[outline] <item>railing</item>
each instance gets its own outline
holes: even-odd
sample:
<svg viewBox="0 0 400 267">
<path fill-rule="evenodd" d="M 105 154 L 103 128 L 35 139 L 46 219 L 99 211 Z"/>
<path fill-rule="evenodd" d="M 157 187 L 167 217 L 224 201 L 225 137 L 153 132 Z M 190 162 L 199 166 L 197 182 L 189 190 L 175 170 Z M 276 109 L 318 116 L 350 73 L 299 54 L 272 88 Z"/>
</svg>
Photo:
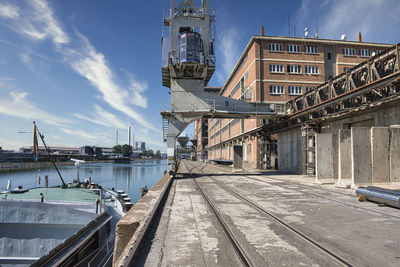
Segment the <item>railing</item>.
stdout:
<svg viewBox="0 0 400 267">
<path fill-rule="evenodd" d="M 164 107 L 162 102 L 160 102 L 160 112 L 168 112 L 166 111 L 173 112 L 201 112 L 208 111 L 206 112 L 215 111 L 215 110 L 216 105 L 214 99 L 204 99 L 201 101 L 187 101 L 183 100 L 177 101 L 173 101 L 173 103 L 169 103 L 169 109 Z"/>
<path fill-rule="evenodd" d="M 400 42 L 394 46 L 386 50 L 381 53 L 370 58 L 366 61 L 339 75 L 319 86 L 313 90 L 303 95 L 288 102 L 290 108 L 289 113 L 292 114 L 300 112 L 335 98 L 339 96 L 344 95 L 356 89 L 372 83 L 386 78 L 395 73 L 399 72 L 400 68 L 399 54 Z"/>
</svg>

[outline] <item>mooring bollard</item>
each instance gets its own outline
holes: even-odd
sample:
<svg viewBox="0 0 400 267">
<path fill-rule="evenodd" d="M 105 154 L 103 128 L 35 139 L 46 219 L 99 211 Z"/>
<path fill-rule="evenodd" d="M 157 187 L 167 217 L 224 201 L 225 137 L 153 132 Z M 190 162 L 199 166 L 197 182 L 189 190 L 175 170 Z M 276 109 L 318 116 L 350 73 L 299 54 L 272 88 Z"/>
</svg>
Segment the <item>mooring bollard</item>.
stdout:
<svg viewBox="0 0 400 267">
<path fill-rule="evenodd" d="M 140 191 L 141 195 L 142 198 L 148 191 L 147 185 L 143 187 L 142 187 Z"/>
<path fill-rule="evenodd" d="M 99 209 L 100 199 L 96 199 L 96 214 L 97 214 Z"/>
</svg>

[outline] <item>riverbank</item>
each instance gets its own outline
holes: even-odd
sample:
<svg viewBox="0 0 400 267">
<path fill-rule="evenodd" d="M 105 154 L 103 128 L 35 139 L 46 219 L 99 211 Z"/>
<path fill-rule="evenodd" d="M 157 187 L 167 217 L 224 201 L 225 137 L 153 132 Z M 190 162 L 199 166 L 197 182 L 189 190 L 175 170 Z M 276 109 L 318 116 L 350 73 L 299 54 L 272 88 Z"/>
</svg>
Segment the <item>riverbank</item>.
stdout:
<svg viewBox="0 0 400 267">
<path fill-rule="evenodd" d="M 0 172 L 10 172 L 22 170 L 28 170 L 42 168 L 50 168 L 54 165 L 50 162 L 7 162 L 5 163 L 0 163 Z M 57 166 L 70 166 L 74 165 L 74 162 L 57 162 Z"/>
<path fill-rule="evenodd" d="M 53 166 L 52 162 L 48 161 L 44 162 L 4 162 L 0 163 L 0 173 L 3 172 L 11 172 L 23 170 L 31 170 L 43 168 L 52 168 Z M 75 162 L 69 161 L 60 161 L 56 162 L 57 166 L 73 166 Z M 93 161 L 87 161 L 88 164 L 93 163 L 112 163 L 115 161 L 111 160 L 95 160 Z M 164 159 L 145 159 L 139 158 L 141 159 L 132 159 L 131 162 L 140 161 L 145 161 L 162 160 Z"/>
</svg>

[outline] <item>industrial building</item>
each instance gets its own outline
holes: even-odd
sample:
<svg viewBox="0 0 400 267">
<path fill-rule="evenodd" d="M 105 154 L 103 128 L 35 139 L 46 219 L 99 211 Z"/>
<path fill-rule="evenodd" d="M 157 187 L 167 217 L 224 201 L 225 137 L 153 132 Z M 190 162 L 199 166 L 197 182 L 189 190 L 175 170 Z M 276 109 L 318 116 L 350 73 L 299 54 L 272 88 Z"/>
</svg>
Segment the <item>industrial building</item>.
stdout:
<svg viewBox="0 0 400 267">
<path fill-rule="evenodd" d="M 224 85 L 219 91 L 220 95 L 257 103 L 284 103 L 313 90 L 318 86 L 334 77 L 343 73 L 374 56 L 391 47 L 391 44 L 363 42 L 360 32 L 358 36 L 358 41 L 334 40 L 312 38 L 264 36 L 262 27 L 260 36 L 253 36 L 246 47 Z M 268 120 L 253 118 L 249 119 L 209 119 L 208 123 L 203 120 L 197 121 L 195 125 L 195 137 L 198 141 L 197 150 L 198 157 L 205 154 L 210 160 L 233 160 L 233 144 L 241 144 L 243 148 L 243 161 L 244 167 L 267 169 L 277 167 L 278 160 L 277 153 L 278 147 L 277 134 L 263 135 L 259 130 L 270 122 Z"/>
<path fill-rule="evenodd" d="M 146 151 L 146 146 L 145 142 L 137 142 L 136 141 L 134 150 L 142 151 Z"/>
</svg>

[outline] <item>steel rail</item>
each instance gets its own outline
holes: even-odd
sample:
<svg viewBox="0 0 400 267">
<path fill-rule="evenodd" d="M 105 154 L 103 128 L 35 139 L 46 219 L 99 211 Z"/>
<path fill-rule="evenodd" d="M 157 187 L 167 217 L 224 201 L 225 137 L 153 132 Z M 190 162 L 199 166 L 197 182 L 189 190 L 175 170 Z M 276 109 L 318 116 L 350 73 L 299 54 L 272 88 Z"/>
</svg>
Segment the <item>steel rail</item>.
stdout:
<svg viewBox="0 0 400 267">
<path fill-rule="evenodd" d="M 347 203 L 334 199 L 333 199 L 317 194 L 305 192 L 299 190 L 293 189 L 289 189 L 294 191 L 312 196 L 318 197 L 343 205 L 367 211 L 393 218 L 400 219 L 400 216 L 393 215 L 383 212 L 378 211 L 363 207 Z M 327 189 L 299 183 L 298 182 L 290 181 L 292 183 L 301 186 L 305 188 L 309 188 L 326 191 L 329 192 L 346 196 L 354 196 L 354 195 L 341 192 L 339 192 Z M 258 178 L 241 175 L 241 177 L 258 181 L 264 183 L 268 183 L 268 181 L 265 181 Z M 273 178 L 269 176 L 266 176 L 267 179 L 275 180 L 277 181 L 288 182 L 288 180 L 276 178 Z M 212 166 L 212 167 L 221 169 L 226 170 L 218 166 Z"/>
<path fill-rule="evenodd" d="M 222 184 L 210 176 L 208 176 L 204 173 L 203 169 L 199 169 L 204 175 L 212 180 L 218 185 L 223 188 L 227 191 L 233 194 L 233 195 L 246 202 L 251 206 L 265 214 L 293 233 L 294 233 L 298 236 L 326 254 L 339 263 L 345 266 L 354 266 L 338 255 L 323 246 L 316 241 L 309 237 L 305 234 L 286 223 L 278 217 L 274 215 L 262 207 L 238 193 L 232 189 Z"/>
<path fill-rule="evenodd" d="M 240 245 L 240 244 L 233 234 L 224 220 L 210 199 L 204 192 L 199 185 L 194 177 L 193 178 L 192 170 L 189 170 L 188 165 L 185 161 L 181 161 L 181 163 L 183 162 L 189 174 L 199 190 L 207 202 L 207 203 L 216 217 L 222 228 L 229 240 L 232 244 L 237 254 L 242 262 L 245 266 L 254 266 L 254 265 L 246 254 L 244 250 Z"/>
</svg>

